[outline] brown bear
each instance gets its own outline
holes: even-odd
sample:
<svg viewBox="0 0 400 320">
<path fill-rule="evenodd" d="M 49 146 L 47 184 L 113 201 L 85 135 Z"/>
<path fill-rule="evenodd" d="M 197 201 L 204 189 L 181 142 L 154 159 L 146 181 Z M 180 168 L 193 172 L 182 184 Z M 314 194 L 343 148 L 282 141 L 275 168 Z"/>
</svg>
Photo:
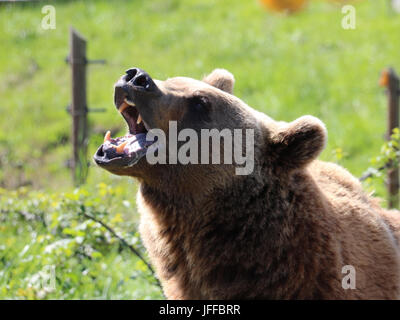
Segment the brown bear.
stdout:
<svg viewBox="0 0 400 320">
<path fill-rule="evenodd" d="M 144 71 L 138 68 L 128 69 L 115 85 L 115 105 L 127 122 L 129 132 L 125 137 L 112 138 L 107 134 L 103 145 L 97 150 L 94 159 L 99 166 L 115 174 L 135 177 L 141 183 L 136 202 L 141 213 L 140 234 L 168 299 L 400 299 L 400 213 L 380 208 L 377 200 L 364 193 L 360 182 L 339 165 L 315 160 L 326 144 L 326 129 L 321 121 L 311 116 L 304 116 L 290 123 L 278 122 L 251 108 L 232 94 L 235 79 L 227 70 L 216 69 L 201 81 L 183 77 L 170 78 L 164 81 L 154 80 Z M 183 163 L 170 161 L 166 163 L 149 163 L 147 156 L 152 145 L 154 154 L 172 146 L 170 122 L 176 122 L 177 130 L 190 129 L 198 133 L 204 129 L 252 130 L 254 143 L 252 171 L 247 174 L 237 174 L 238 163 L 234 161 L 221 163 Z M 145 137 L 153 128 L 165 132 L 168 142 Z M 229 141 L 221 138 L 219 148 L 209 150 L 209 157 Z M 169 152 L 166 159 L 171 160 Z"/>
</svg>

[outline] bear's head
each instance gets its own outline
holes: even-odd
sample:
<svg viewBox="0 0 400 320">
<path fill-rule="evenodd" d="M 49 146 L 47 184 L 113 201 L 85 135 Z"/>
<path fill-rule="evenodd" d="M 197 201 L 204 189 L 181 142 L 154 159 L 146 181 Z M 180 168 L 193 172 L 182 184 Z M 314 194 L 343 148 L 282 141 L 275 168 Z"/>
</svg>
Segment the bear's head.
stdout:
<svg viewBox="0 0 400 320">
<path fill-rule="evenodd" d="M 188 191 L 195 191 L 210 185 L 222 185 L 246 175 L 283 172 L 286 174 L 305 167 L 308 163 L 315 159 L 324 147 L 326 139 L 326 131 L 322 122 L 311 116 L 304 116 L 290 123 L 274 121 L 266 115 L 251 108 L 233 94 L 234 76 L 224 69 L 216 69 L 201 81 L 184 77 L 171 78 L 164 81 L 154 80 L 144 71 L 138 68 L 131 68 L 116 82 L 114 99 L 115 105 L 127 123 L 129 131 L 124 137 L 112 138 L 107 133 L 104 142 L 95 153 L 94 160 L 98 165 L 114 174 L 132 176 L 145 183 Z M 241 171 L 237 168 L 247 168 Z"/>
</svg>

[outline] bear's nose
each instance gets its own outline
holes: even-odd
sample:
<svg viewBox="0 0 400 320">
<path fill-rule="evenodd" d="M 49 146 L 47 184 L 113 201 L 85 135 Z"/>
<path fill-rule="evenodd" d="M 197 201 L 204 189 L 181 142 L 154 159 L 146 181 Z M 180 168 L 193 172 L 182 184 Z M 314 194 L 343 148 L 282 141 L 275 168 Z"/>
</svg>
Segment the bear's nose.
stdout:
<svg viewBox="0 0 400 320">
<path fill-rule="evenodd" d="M 153 81 L 146 71 L 143 70 L 139 68 L 131 68 L 125 71 L 126 75 L 124 76 L 124 80 L 128 83 L 134 87 L 147 90 L 150 90 L 154 89 L 155 85 Z"/>
<path fill-rule="evenodd" d="M 132 103 L 136 103 L 140 99 L 154 97 L 161 93 L 159 89 L 147 72 L 139 68 L 131 68 L 126 70 L 124 75 L 117 81 L 114 87 L 114 102 L 117 108 L 119 108 L 127 97 Z"/>
</svg>

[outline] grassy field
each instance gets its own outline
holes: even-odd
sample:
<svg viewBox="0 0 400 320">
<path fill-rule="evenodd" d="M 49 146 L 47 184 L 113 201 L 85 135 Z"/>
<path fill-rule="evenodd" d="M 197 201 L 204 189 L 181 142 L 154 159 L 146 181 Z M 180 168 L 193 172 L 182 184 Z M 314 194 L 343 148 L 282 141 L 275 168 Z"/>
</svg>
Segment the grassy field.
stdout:
<svg viewBox="0 0 400 320">
<path fill-rule="evenodd" d="M 73 26 L 88 39 L 88 59 L 107 59 L 107 65 L 90 65 L 88 75 L 88 105 L 93 108 L 106 108 L 106 113 L 90 113 L 91 132 L 89 146 L 89 159 L 100 143 L 106 130 L 111 129 L 117 134 L 125 132 L 125 125 L 113 106 L 113 83 L 128 67 L 139 66 L 158 79 L 179 75 L 200 78 L 218 66 L 232 71 L 236 78 L 235 94 L 253 107 L 278 120 L 291 121 L 305 114 L 310 114 L 320 118 L 327 126 L 329 134 L 328 146 L 321 156 L 323 160 L 338 161 L 358 177 L 370 166 L 370 159 L 378 154 L 382 144 L 386 121 L 386 98 L 378 83 L 381 70 L 390 65 L 400 70 L 400 16 L 389 11 L 385 0 L 356 1 L 357 17 L 357 30 L 344 30 L 341 26 L 341 7 L 324 1 L 314 1 L 301 13 L 290 16 L 267 13 L 256 1 L 228 0 L 213 1 L 195 0 L 137 0 L 133 1 L 56 1 L 52 3 L 56 9 L 56 30 L 42 30 L 41 25 L 43 3 L 0 4 L 0 187 L 11 189 L 22 186 L 41 191 L 44 197 L 64 198 L 63 192 L 71 193 L 72 185 L 69 172 L 65 165 L 71 154 L 69 138 L 71 120 L 65 110 L 70 101 L 70 70 L 64 60 L 68 53 L 68 27 Z M 18 253 L 33 241 L 30 254 L 42 256 L 46 246 L 35 243 L 36 236 L 53 234 L 55 242 L 72 236 L 61 232 L 54 235 L 48 227 L 39 228 L 33 238 L 31 221 L 18 228 L 14 218 L 7 219 L 6 211 L 18 212 L 19 198 L 25 207 L 35 206 L 36 192 L 27 191 L 22 194 L 2 190 L 2 205 L 9 208 L 3 212 L 1 243 L 6 243 L 5 250 L 1 251 L 0 298 L 41 298 L 33 293 L 21 291 L 29 274 L 39 271 L 45 262 L 24 265 L 25 258 Z M 100 258 L 84 260 L 98 273 L 94 278 L 81 277 L 72 287 L 77 287 L 76 292 L 68 293 L 68 288 L 49 296 L 55 298 L 85 298 L 101 296 L 110 282 L 107 298 L 161 298 L 160 291 L 149 289 L 144 280 L 128 280 L 118 287 L 120 275 L 133 273 L 137 261 L 115 245 Z M 121 213 L 126 221 L 132 221 L 131 231 L 136 228 L 135 181 L 114 177 L 102 170 L 91 167 L 85 191 L 97 195 L 100 184 L 119 191 L 103 197 L 105 202 L 112 198 L 115 204 L 107 209 L 107 219 L 111 221 Z M 65 260 L 57 260 L 62 272 L 76 275 L 83 271 L 75 264 L 69 268 Z M 382 196 L 383 188 L 381 182 L 371 185 Z M 62 208 L 61 215 L 75 210 Z M 121 230 L 129 231 L 121 225 Z"/>
<path fill-rule="evenodd" d="M 122 245 L 112 232 L 88 216 L 100 220 L 144 255 L 144 250 L 140 243 L 135 221 L 130 215 L 124 214 L 134 205 L 127 200 L 121 201 L 121 196 L 125 191 L 120 188 L 111 188 L 103 183 L 89 192 L 83 188 L 67 193 L 47 193 L 35 191 L 28 191 L 25 187 L 14 191 L 0 190 L 0 299 L 157 299 L 163 297 L 161 291 L 144 262 L 131 253 L 127 247 Z M 125 210 L 120 211 L 122 202 Z"/>
</svg>

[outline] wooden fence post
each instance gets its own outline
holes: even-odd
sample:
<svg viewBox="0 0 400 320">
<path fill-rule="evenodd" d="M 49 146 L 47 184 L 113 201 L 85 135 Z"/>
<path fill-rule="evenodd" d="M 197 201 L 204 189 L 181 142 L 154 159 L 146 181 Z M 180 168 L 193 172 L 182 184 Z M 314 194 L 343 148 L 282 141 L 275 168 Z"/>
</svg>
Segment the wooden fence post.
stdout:
<svg viewBox="0 0 400 320">
<path fill-rule="evenodd" d="M 86 39 L 70 26 L 70 52 L 65 61 L 71 65 L 71 86 L 72 100 L 71 105 L 66 108 L 72 117 L 72 140 L 73 156 L 69 165 L 72 169 L 72 175 L 75 186 L 78 186 L 85 182 L 88 172 L 87 150 L 88 138 L 88 125 L 87 118 L 88 112 L 105 112 L 105 109 L 99 108 L 88 108 L 86 94 L 86 68 L 88 64 L 106 64 L 106 59 L 88 60 L 86 57 Z"/>
<path fill-rule="evenodd" d="M 86 66 L 87 62 L 86 57 L 86 40 L 75 30 L 71 26 L 70 31 L 70 49 L 69 62 L 71 66 L 72 94 L 72 99 L 70 109 L 71 115 L 73 120 L 72 131 L 73 159 L 72 160 L 72 173 L 74 184 L 79 185 L 85 182 L 88 170 L 87 155 L 87 110 L 88 112 L 86 94 Z"/>
<path fill-rule="evenodd" d="M 386 139 L 389 140 L 394 128 L 399 128 L 399 94 L 400 90 L 399 85 L 399 78 L 395 73 L 394 69 L 390 68 L 386 71 L 387 73 L 387 80 L 386 87 L 387 85 L 388 108 L 388 121 Z M 399 202 L 399 169 L 397 165 L 394 169 L 389 167 L 387 175 L 388 202 L 389 208 L 398 208 Z"/>
</svg>

